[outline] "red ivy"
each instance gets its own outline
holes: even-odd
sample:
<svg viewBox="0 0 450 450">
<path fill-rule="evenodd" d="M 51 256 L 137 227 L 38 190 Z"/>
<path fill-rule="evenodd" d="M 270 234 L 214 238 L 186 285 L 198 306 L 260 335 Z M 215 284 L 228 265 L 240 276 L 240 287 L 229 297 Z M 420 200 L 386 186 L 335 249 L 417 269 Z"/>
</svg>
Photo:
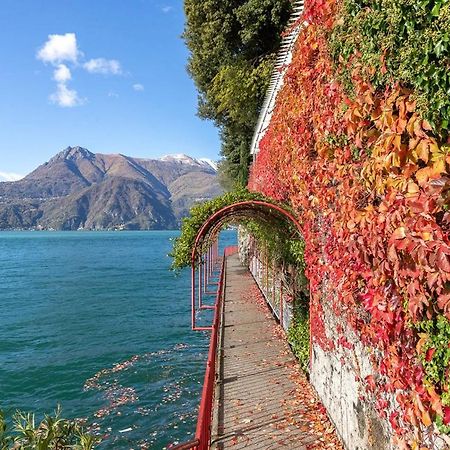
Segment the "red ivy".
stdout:
<svg viewBox="0 0 450 450">
<path fill-rule="evenodd" d="M 345 330 L 333 341 L 327 338 L 323 321 L 323 299 L 331 300 L 333 311 L 347 322 L 366 346 L 377 350 L 373 361 L 375 373 L 381 375 L 365 380 L 370 389 L 396 394 L 402 412 L 389 417 L 393 429 L 400 434 L 405 424 L 429 426 L 431 419 L 440 414 L 445 424 L 450 423 L 450 408 L 442 406 L 440 398 L 444 387 L 424 385 L 424 373 L 417 351 L 418 336 L 411 324 L 443 314 L 450 319 L 450 244 L 449 239 L 450 215 L 447 209 L 450 187 L 449 167 L 450 159 L 445 146 L 440 146 L 432 135 L 430 126 L 417 115 L 411 92 L 396 84 L 380 94 L 360 76 L 357 68 L 353 74 L 355 98 L 348 98 L 337 81 L 327 45 L 327 34 L 335 21 L 335 0 L 311 0 L 305 4 L 305 18 L 310 24 L 301 32 L 268 130 L 260 145 L 260 150 L 251 172 L 249 188 L 280 200 L 289 201 L 303 221 L 307 270 L 312 296 L 313 340 L 328 351 L 336 344 L 346 347 Z M 424 356 L 431 361 L 433 349 Z"/>
</svg>

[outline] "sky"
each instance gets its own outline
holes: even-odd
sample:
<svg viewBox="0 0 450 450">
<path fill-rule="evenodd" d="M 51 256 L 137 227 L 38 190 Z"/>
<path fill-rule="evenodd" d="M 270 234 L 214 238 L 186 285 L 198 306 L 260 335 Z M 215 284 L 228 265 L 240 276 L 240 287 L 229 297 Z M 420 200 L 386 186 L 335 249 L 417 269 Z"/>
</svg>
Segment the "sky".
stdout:
<svg viewBox="0 0 450 450">
<path fill-rule="evenodd" d="M 66 147 L 79 145 L 95 153 L 122 153 L 134 157 L 155 158 L 168 154 L 184 153 L 197 158 L 219 159 L 220 144 L 218 134 L 211 122 L 201 120 L 196 116 L 197 94 L 193 83 L 186 71 L 188 52 L 181 37 L 184 25 L 182 0 L 1 0 L 0 21 L 0 181 L 19 179 Z"/>
</svg>

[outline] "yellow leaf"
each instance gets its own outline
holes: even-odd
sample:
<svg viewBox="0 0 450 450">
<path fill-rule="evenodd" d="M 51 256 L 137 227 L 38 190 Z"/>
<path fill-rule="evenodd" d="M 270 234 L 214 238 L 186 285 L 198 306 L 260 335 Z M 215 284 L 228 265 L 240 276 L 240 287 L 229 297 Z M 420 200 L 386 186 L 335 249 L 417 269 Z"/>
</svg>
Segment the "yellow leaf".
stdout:
<svg viewBox="0 0 450 450">
<path fill-rule="evenodd" d="M 432 167 L 433 171 L 432 177 L 437 177 L 441 175 L 441 173 L 445 172 L 446 168 L 445 167 L 445 162 L 443 158 L 440 158 L 434 162 Z"/>
<path fill-rule="evenodd" d="M 427 342 L 428 338 L 428 335 L 425 333 L 419 333 L 420 338 L 417 343 L 416 346 L 416 350 L 419 355 L 422 353 L 422 349 L 423 345 Z"/>
<path fill-rule="evenodd" d="M 392 152 L 386 156 L 385 159 L 384 167 L 388 170 L 390 170 L 391 167 L 400 167 L 400 159 L 399 155 L 394 152 Z"/>
<path fill-rule="evenodd" d="M 427 427 L 431 425 L 432 423 L 429 413 L 427 411 L 423 411 L 421 414 L 422 423 Z"/>
<path fill-rule="evenodd" d="M 407 190 L 408 194 L 417 194 L 419 191 L 419 186 L 415 183 L 413 181 L 409 181 L 408 183 Z"/>
<path fill-rule="evenodd" d="M 407 130 L 410 135 L 411 136 L 415 136 L 414 130 L 414 126 L 417 119 L 417 115 L 414 113 L 409 120 L 406 129 L 407 127 Z"/>
<path fill-rule="evenodd" d="M 431 171 L 429 167 L 424 167 L 426 168 L 421 169 L 416 172 L 415 176 L 419 184 L 419 185 L 423 185 L 427 182 L 430 177 L 430 175 Z"/>
<path fill-rule="evenodd" d="M 360 109 L 355 108 L 353 111 L 353 115 L 360 118 L 363 118 L 363 116 L 359 110 Z"/>
<path fill-rule="evenodd" d="M 404 239 L 406 236 L 406 228 L 402 226 L 400 227 L 399 227 L 393 232 L 392 237 L 394 239 Z"/>
<path fill-rule="evenodd" d="M 415 151 L 420 159 L 426 163 L 428 162 L 430 145 L 428 141 L 424 139 L 422 139 L 419 143 L 415 149 Z"/>
<path fill-rule="evenodd" d="M 430 149 L 431 153 L 442 153 L 442 152 L 437 143 L 433 140 L 430 144 Z"/>
<path fill-rule="evenodd" d="M 395 134 L 393 141 L 393 145 L 395 149 L 400 150 L 401 144 L 401 136 L 402 135 L 398 134 L 396 136 Z"/>
<path fill-rule="evenodd" d="M 424 241 L 428 241 L 431 240 L 432 236 L 432 233 L 430 232 L 423 232 L 422 231 L 421 236 Z"/>
</svg>

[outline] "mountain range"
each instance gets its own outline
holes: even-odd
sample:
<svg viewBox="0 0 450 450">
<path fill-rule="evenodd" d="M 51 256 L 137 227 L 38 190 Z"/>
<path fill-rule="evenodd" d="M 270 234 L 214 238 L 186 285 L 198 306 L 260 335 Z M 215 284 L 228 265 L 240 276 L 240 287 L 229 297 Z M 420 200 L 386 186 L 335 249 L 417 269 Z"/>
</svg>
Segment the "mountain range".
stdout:
<svg viewBox="0 0 450 450">
<path fill-rule="evenodd" d="M 122 229 L 175 229 L 194 203 L 210 199 L 222 193 L 217 176 L 217 167 L 212 161 L 195 159 L 183 154 L 169 155 L 159 159 L 134 158 L 120 154 L 95 154 L 82 147 L 68 147 L 19 181 L 9 182 L 0 182 L 0 230 L 16 229 L 93 230 Z"/>
</svg>

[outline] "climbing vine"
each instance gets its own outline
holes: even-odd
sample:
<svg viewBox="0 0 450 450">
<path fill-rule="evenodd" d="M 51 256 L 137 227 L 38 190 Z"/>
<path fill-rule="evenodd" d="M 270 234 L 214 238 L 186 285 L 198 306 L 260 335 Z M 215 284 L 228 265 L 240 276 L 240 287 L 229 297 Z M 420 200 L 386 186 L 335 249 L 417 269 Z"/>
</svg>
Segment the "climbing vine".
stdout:
<svg viewBox="0 0 450 450">
<path fill-rule="evenodd" d="M 354 0 L 344 0 L 338 10 L 336 25 L 333 29 L 330 41 L 330 47 L 337 71 L 345 86 L 352 90 L 351 72 L 357 67 L 361 67 L 364 76 L 376 88 L 384 88 L 396 81 L 413 89 L 413 97 L 417 101 L 418 111 L 422 117 L 427 119 L 437 133 L 444 137 L 448 137 L 449 129 L 450 109 L 448 65 L 450 54 L 450 3 L 446 0 L 374 0 L 370 1 Z"/>
<path fill-rule="evenodd" d="M 206 202 L 200 203 L 191 208 L 190 215 L 183 219 L 180 236 L 175 239 L 171 254 L 172 260 L 172 269 L 178 270 L 191 265 L 191 256 L 197 234 L 204 223 L 208 218 L 221 209 L 232 204 L 246 201 L 257 200 L 279 205 L 281 204 L 263 194 L 249 191 L 245 189 L 241 189 L 230 192 Z M 242 218 L 230 221 L 234 224 L 243 224 L 259 239 L 269 253 L 273 260 L 288 263 L 303 263 L 303 244 L 301 240 L 286 238 L 298 233 L 293 225 L 281 218 L 271 217 L 269 221 L 263 221 L 252 218 Z M 286 209 L 291 209 L 285 205 L 281 205 Z"/>
<path fill-rule="evenodd" d="M 421 436 L 404 433 L 437 424 L 443 432 L 450 423 L 448 360 L 450 305 L 450 173 L 450 148 L 445 141 L 449 110 L 441 93 L 447 92 L 448 57 L 444 29 L 439 26 L 447 16 L 448 2 L 426 0 L 418 2 L 384 0 L 369 2 L 362 0 L 308 0 L 302 21 L 308 23 L 301 32 L 269 127 L 263 140 L 250 176 L 249 188 L 291 205 L 302 219 L 306 267 L 312 298 L 310 315 L 315 344 L 329 351 L 345 342 L 346 327 L 340 327 L 336 339 L 329 339 L 322 319 L 325 301 L 370 350 L 374 374 L 362 380 L 368 394 L 391 399 L 375 402 L 381 416 L 388 411 L 392 428 L 398 435 L 397 444 L 405 448 L 416 445 Z M 417 60 L 422 49 L 404 36 L 427 36 L 424 58 L 428 55 L 426 72 Z M 442 44 L 438 52 L 435 47 L 441 39 Z"/>
</svg>

